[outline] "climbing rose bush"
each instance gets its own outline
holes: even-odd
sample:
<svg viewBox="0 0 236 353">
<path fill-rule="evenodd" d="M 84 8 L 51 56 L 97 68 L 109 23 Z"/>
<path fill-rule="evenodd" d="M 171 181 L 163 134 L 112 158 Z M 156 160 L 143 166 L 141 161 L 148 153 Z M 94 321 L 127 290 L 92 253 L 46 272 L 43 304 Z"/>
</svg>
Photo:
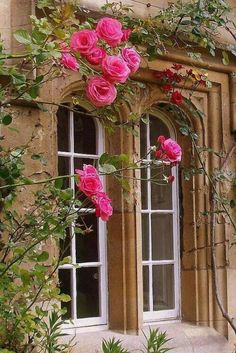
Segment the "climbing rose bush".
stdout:
<svg viewBox="0 0 236 353">
<path fill-rule="evenodd" d="M 96 168 L 90 165 L 83 164 L 83 170 L 77 169 L 75 171 L 76 174 L 78 174 L 78 178 L 77 185 L 81 192 L 85 194 L 95 206 L 96 212 L 96 216 L 101 218 L 104 221 L 108 221 L 109 217 L 113 214 L 113 209 L 111 204 L 111 200 L 103 190 L 103 186 L 100 178 Z"/>
<path fill-rule="evenodd" d="M 97 75 L 92 74 L 84 75 L 86 82 L 86 97 L 95 107 L 101 107 L 109 105 L 113 103 L 117 96 L 117 92 L 116 85 L 123 84 L 128 80 L 130 74 L 137 72 L 140 66 L 141 58 L 137 51 L 133 48 L 129 48 L 127 44 L 132 30 L 128 28 L 123 28 L 121 23 L 116 19 L 105 17 L 100 19 L 94 29 L 84 29 L 74 32 L 71 36 L 69 45 L 63 42 L 59 45 L 61 53 L 61 57 L 59 61 L 62 66 L 73 71 L 79 70 L 79 60 L 85 61 L 87 65 L 100 66 Z M 91 73 L 94 71 L 91 67 Z"/>
</svg>

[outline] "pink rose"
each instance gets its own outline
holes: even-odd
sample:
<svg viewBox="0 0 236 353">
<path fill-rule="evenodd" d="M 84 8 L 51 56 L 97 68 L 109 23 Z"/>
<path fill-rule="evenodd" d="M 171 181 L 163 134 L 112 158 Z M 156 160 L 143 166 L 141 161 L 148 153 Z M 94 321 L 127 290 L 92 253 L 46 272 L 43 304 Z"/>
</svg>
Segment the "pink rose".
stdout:
<svg viewBox="0 0 236 353">
<path fill-rule="evenodd" d="M 116 98 L 117 92 L 115 86 L 109 82 L 103 77 L 99 76 L 92 76 L 88 81 L 88 82 L 86 90 L 86 95 L 89 100 L 96 106 L 99 107 L 112 104 Z"/>
<path fill-rule="evenodd" d="M 181 160 L 182 154 L 182 150 L 178 143 L 170 138 L 169 138 L 162 143 L 163 157 L 164 160 L 168 160 L 170 162 L 180 162 Z"/>
<path fill-rule="evenodd" d="M 123 48 L 122 51 L 122 56 L 123 58 L 126 62 L 131 72 L 134 73 L 138 70 L 140 65 L 141 59 L 140 55 L 139 55 L 135 49 L 131 48 Z"/>
<path fill-rule="evenodd" d="M 89 164 L 83 164 L 83 170 L 77 169 L 75 169 L 75 173 L 81 175 L 79 176 L 89 175 L 87 174 L 94 175 L 98 175 L 97 169 L 93 166 Z"/>
<path fill-rule="evenodd" d="M 166 139 L 165 138 L 163 135 L 160 135 L 157 139 L 158 142 L 162 144 Z"/>
<path fill-rule="evenodd" d="M 127 80 L 130 73 L 130 70 L 128 66 L 122 57 L 118 56 L 107 56 L 102 62 L 102 68 L 105 78 L 107 78 L 110 82 L 119 83 L 123 83 Z"/>
<path fill-rule="evenodd" d="M 97 34 L 100 39 L 102 39 L 108 44 L 113 47 L 114 47 L 120 43 L 123 36 L 122 25 L 118 20 L 112 18 L 104 17 L 98 23 L 96 29 Z"/>
<path fill-rule="evenodd" d="M 129 38 L 132 32 L 132 30 L 130 29 L 123 29 L 122 32 L 123 32 L 123 36 L 121 40 L 123 42 L 124 41 L 128 41 Z"/>
<path fill-rule="evenodd" d="M 108 197 L 106 193 L 102 192 L 97 194 L 94 200 L 94 202 L 96 206 L 96 216 L 99 217 L 104 221 L 108 221 L 109 217 L 112 215 L 113 211 L 113 209 L 111 205 L 111 201 Z"/>
<path fill-rule="evenodd" d="M 81 175 L 81 174 L 77 172 L 77 174 L 80 174 L 80 177 L 78 182 L 77 185 L 79 188 L 86 196 L 91 197 L 95 195 L 102 190 L 103 187 L 100 179 L 98 175 L 90 174 L 85 174 Z"/>
<path fill-rule="evenodd" d="M 77 71 L 79 69 L 79 65 L 77 61 L 71 54 L 67 53 L 62 53 L 62 55 L 60 59 L 60 63 L 65 67 L 73 71 Z"/>
<path fill-rule="evenodd" d="M 81 53 L 83 55 L 89 55 L 92 50 L 96 45 L 98 39 L 95 31 L 93 30 L 85 29 L 78 32 L 74 32 L 71 37 L 70 44 L 70 46 L 73 51 Z"/>
<path fill-rule="evenodd" d="M 101 64 L 102 60 L 106 57 L 106 52 L 103 48 L 99 47 L 94 47 L 91 51 L 86 57 L 87 61 L 91 64 L 93 65 L 97 65 Z"/>
</svg>

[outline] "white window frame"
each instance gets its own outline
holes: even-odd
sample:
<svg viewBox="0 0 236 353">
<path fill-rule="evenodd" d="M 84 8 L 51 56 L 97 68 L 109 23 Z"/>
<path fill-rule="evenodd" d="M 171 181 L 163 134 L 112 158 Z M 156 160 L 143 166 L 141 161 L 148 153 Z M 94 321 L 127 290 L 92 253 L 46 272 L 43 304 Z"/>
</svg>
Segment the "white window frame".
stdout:
<svg viewBox="0 0 236 353">
<path fill-rule="evenodd" d="M 148 276 L 149 284 L 149 311 L 143 311 L 143 317 L 144 323 L 162 320 L 177 320 L 180 316 L 180 272 L 179 249 L 179 214 L 178 191 L 178 166 L 172 168 L 172 175 L 176 178 L 172 186 L 172 209 L 168 210 L 151 210 L 151 182 L 148 182 L 147 190 L 148 194 L 147 201 L 147 209 L 143 209 L 141 204 L 141 214 L 149 214 L 149 259 L 151 259 L 152 250 L 151 215 L 154 214 L 169 214 L 173 215 L 173 260 L 142 260 L 142 269 L 144 266 L 148 267 L 149 278 Z M 174 268 L 174 288 L 175 292 L 174 301 L 175 305 L 174 309 L 154 311 L 153 308 L 153 276 L 152 265 L 166 265 L 169 264 L 173 264 Z M 155 116 L 163 122 L 167 127 L 170 133 L 170 137 L 176 140 L 176 133 L 174 128 L 167 117 L 162 113 L 156 110 L 152 110 L 151 114 L 147 113 L 146 115 L 148 119 L 147 130 L 147 151 L 150 147 L 150 128 L 149 115 Z M 150 179 L 150 168 L 147 169 L 147 179 Z"/>
<path fill-rule="evenodd" d="M 71 285 L 72 301 L 72 310 L 71 314 L 72 318 L 69 320 L 65 320 L 63 327 L 69 333 L 76 333 L 78 329 L 89 328 L 91 329 L 91 326 L 99 326 L 104 325 L 104 328 L 106 328 L 108 318 L 107 307 L 107 262 L 106 231 L 106 223 L 99 219 L 98 220 L 98 257 L 99 261 L 95 262 L 87 262 L 79 263 L 79 268 L 94 267 L 99 268 L 99 295 L 100 301 L 99 306 L 99 310 L 101 314 L 99 317 L 77 318 L 77 292 L 76 285 L 77 281 L 76 276 L 76 267 L 73 265 L 76 264 L 76 236 L 74 232 L 74 225 L 72 225 L 71 254 L 72 264 L 66 264 L 59 267 L 59 269 L 67 269 L 72 271 Z M 75 172 L 74 161 L 75 158 L 84 158 L 94 160 L 98 160 L 100 156 L 104 151 L 104 133 L 101 125 L 96 118 L 93 118 L 96 131 L 96 148 L 97 154 L 92 154 L 74 153 L 74 111 L 69 111 L 69 151 L 58 151 L 58 157 L 67 157 L 70 161 L 70 173 L 72 176 Z M 70 186 L 75 192 L 74 179 L 70 177 Z M 94 212 L 96 210 L 89 209 L 85 209 L 89 211 Z M 105 181 L 102 177 L 103 186 Z M 71 108 L 72 104 L 70 104 Z"/>
</svg>

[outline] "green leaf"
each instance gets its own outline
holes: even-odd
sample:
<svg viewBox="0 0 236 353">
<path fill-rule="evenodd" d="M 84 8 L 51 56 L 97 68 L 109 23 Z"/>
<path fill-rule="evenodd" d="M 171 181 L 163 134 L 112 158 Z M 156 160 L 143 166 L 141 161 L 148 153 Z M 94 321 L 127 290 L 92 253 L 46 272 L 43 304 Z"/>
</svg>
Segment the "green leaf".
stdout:
<svg viewBox="0 0 236 353">
<path fill-rule="evenodd" d="M 102 165 L 103 166 L 99 168 L 100 172 L 107 174 L 110 174 L 115 172 L 116 170 L 115 166 L 111 164 L 106 164 L 106 163 Z"/>
<path fill-rule="evenodd" d="M 9 114 L 7 114 L 3 116 L 1 120 L 2 124 L 5 125 L 10 125 L 12 121 L 12 116 Z"/>
<path fill-rule="evenodd" d="M 14 32 L 14 37 L 19 43 L 27 45 L 31 43 L 31 37 L 27 30 L 23 29 L 19 29 Z"/>
<path fill-rule="evenodd" d="M 227 52 L 223 51 L 222 54 L 222 61 L 224 65 L 228 65 L 229 63 L 229 57 Z"/>
<path fill-rule="evenodd" d="M 57 189 L 61 189 L 62 188 L 64 179 L 62 178 L 58 179 L 56 179 L 54 183 L 55 188 Z"/>
<path fill-rule="evenodd" d="M 37 255 L 37 260 L 38 262 L 42 262 L 47 261 L 49 257 L 49 253 L 45 251 L 44 250 L 41 254 Z"/>
</svg>

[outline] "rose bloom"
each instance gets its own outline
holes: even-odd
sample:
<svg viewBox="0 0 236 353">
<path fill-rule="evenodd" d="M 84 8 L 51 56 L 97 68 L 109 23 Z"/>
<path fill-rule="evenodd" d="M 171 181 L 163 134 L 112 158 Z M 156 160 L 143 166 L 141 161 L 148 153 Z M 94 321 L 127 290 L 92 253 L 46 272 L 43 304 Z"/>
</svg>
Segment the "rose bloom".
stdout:
<svg viewBox="0 0 236 353">
<path fill-rule="evenodd" d="M 81 53 L 83 55 L 89 55 L 92 50 L 96 45 L 98 39 L 95 31 L 93 30 L 85 29 L 78 32 L 74 32 L 71 37 L 70 44 L 70 46 L 73 51 Z"/>
<path fill-rule="evenodd" d="M 121 41 L 123 36 L 122 25 L 118 20 L 111 18 L 107 17 L 103 17 L 98 23 L 96 28 L 97 36 L 101 39 L 102 39 L 108 44 L 113 47 L 114 47 L 119 44 L 120 44 Z"/>
<path fill-rule="evenodd" d="M 62 53 L 62 55 L 60 59 L 60 63 L 65 67 L 73 71 L 77 71 L 79 69 L 79 65 L 76 59 L 77 58 L 74 58 L 71 54 L 67 53 Z"/>
<path fill-rule="evenodd" d="M 124 41 L 128 41 L 129 38 L 132 32 L 132 30 L 130 29 L 123 29 L 122 32 L 123 32 L 123 36 L 121 40 L 123 42 Z"/>
<path fill-rule="evenodd" d="M 173 183 L 175 179 L 175 176 L 171 175 L 169 177 L 168 175 L 167 182 L 169 183 Z"/>
<path fill-rule="evenodd" d="M 130 70 L 127 64 L 122 57 L 118 56 L 107 56 L 102 62 L 102 68 L 104 75 L 105 78 L 111 82 L 116 83 L 123 83 L 127 80 L 130 73 Z"/>
<path fill-rule="evenodd" d="M 182 92 L 176 91 L 172 93 L 171 98 L 171 102 L 177 105 L 181 105 L 183 102 L 183 97 L 181 93 Z"/>
<path fill-rule="evenodd" d="M 97 65 L 101 64 L 102 60 L 106 57 L 106 51 L 102 48 L 98 47 L 94 47 L 91 51 L 86 57 L 87 61 L 91 64 L 93 65 Z"/>
<path fill-rule="evenodd" d="M 162 144 L 162 149 L 164 153 L 163 156 L 164 159 L 169 161 L 170 162 L 180 162 L 181 160 L 182 154 L 182 150 L 178 143 L 170 138 L 167 138 Z"/>
<path fill-rule="evenodd" d="M 172 65 L 172 69 L 176 70 L 177 71 L 178 71 L 184 67 L 182 66 L 184 65 L 175 63 Z"/>
<path fill-rule="evenodd" d="M 108 221 L 109 217 L 112 215 L 113 211 L 113 209 L 111 205 L 111 201 L 108 197 L 106 193 L 102 192 L 101 192 L 96 195 L 94 202 L 96 206 L 96 216 L 101 218 L 104 221 Z"/>
<path fill-rule="evenodd" d="M 166 84 L 162 86 L 162 88 L 165 92 L 169 92 L 172 91 L 173 87 L 174 86 L 170 84 Z"/>
<path fill-rule="evenodd" d="M 163 135 L 160 135 L 157 139 L 158 142 L 162 144 L 166 139 Z"/>
<path fill-rule="evenodd" d="M 91 197 L 102 191 L 103 187 L 100 179 L 98 175 L 92 174 L 85 174 L 85 172 L 82 176 L 81 174 L 77 172 L 77 174 L 80 174 L 80 177 L 78 182 L 77 185 L 79 188 L 86 196 Z"/>
<path fill-rule="evenodd" d="M 93 166 L 89 164 L 83 164 L 83 170 L 77 169 L 75 169 L 75 173 L 81 175 L 79 176 L 89 175 L 87 174 L 94 175 L 98 175 L 97 169 Z"/>
<path fill-rule="evenodd" d="M 135 49 L 131 48 L 123 48 L 121 53 L 123 58 L 126 62 L 131 72 L 134 73 L 138 70 L 140 65 L 141 59 L 140 55 L 139 55 Z"/>
<path fill-rule="evenodd" d="M 89 79 L 86 90 L 86 95 L 89 100 L 96 106 L 99 107 L 109 105 L 113 103 L 116 98 L 117 92 L 115 86 L 104 78 L 105 77 L 99 76 L 94 76 Z"/>
</svg>

